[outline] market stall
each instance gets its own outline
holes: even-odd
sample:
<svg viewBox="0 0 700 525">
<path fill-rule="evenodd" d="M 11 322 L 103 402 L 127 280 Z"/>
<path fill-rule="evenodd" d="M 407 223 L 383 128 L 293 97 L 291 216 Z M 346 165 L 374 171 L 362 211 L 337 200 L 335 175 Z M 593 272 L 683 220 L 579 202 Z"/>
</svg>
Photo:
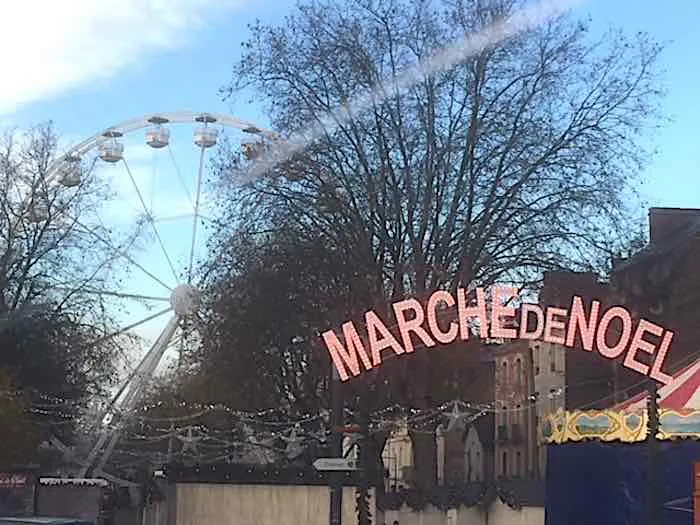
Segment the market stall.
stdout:
<svg viewBox="0 0 700 525">
<path fill-rule="evenodd" d="M 652 482 L 662 509 L 662 520 L 667 525 L 692 525 L 693 464 L 700 460 L 700 359 L 675 375 L 673 381 L 659 389 L 658 475 L 655 481 L 648 477 L 649 449 L 647 445 L 648 395 L 643 393 L 607 410 L 559 411 L 550 415 L 543 421 L 541 439 L 548 445 L 546 525 L 570 525 L 595 523 L 599 525 L 644 524 L 647 510 L 647 492 Z"/>
</svg>

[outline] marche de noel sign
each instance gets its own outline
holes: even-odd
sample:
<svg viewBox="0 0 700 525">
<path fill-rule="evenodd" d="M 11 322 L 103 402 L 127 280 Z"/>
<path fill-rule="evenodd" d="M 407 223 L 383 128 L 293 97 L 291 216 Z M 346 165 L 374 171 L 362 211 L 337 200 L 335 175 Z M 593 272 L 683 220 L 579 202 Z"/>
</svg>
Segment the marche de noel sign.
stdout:
<svg viewBox="0 0 700 525">
<path fill-rule="evenodd" d="M 445 290 L 435 291 L 424 305 L 414 297 L 395 302 L 392 306 L 398 338 L 372 309 L 364 314 L 364 325 L 360 331 L 353 321 L 344 322 L 340 336 L 332 329 L 321 334 L 341 382 L 359 376 L 362 372 L 381 366 L 384 351 L 399 355 L 414 353 L 416 343 L 429 348 L 452 343 L 458 340 L 465 341 L 476 334 L 479 338 L 538 340 L 558 344 L 581 351 L 596 352 L 604 358 L 611 360 L 623 357 L 624 366 L 666 385 L 673 379 L 662 370 L 674 336 L 673 332 L 643 318 L 635 321 L 629 311 L 621 306 L 612 306 L 601 312 L 601 303 L 593 299 L 588 306 L 580 296 L 573 296 L 569 309 L 554 307 L 543 308 L 538 305 L 523 302 L 518 309 L 507 304 L 519 299 L 518 288 L 495 286 L 489 289 L 489 301 L 486 288 L 480 287 L 471 292 L 461 288 L 456 291 L 456 296 Z M 450 309 L 455 314 L 446 327 L 440 320 Z M 639 360 L 640 353 L 647 353 L 646 363 Z"/>
</svg>

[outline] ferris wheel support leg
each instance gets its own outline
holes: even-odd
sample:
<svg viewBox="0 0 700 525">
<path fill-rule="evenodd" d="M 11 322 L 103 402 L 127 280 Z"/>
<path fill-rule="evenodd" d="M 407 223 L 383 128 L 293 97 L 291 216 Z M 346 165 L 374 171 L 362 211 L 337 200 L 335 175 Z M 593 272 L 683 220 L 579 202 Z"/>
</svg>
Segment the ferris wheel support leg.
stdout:
<svg viewBox="0 0 700 525">
<path fill-rule="evenodd" d="M 177 329 L 179 320 L 177 316 L 173 316 L 137 368 L 137 373 L 133 378 L 133 383 L 126 390 L 126 394 L 122 400 L 115 404 L 115 408 L 111 413 L 113 414 L 133 409 L 143 389 L 144 384 L 153 375 Z M 98 441 L 91 451 L 81 473 L 81 477 L 85 477 L 92 466 L 96 458 L 106 443 L 110 440 L 100 460 L 98 471 L 102 469 L 111 455 L 120 437 L 120 431 L 125 421 L 119 421 L 116 428 L 109 430 L 103 430 L 100 434 Z"/>
<path fill-rule="evenodd" d="M 135 369 L 120 388 L 109 404 L 106 410 L 100 416 L 99 421 L 101 425 L 108 416 L 113 416 L 119 411 L 120 401 L 122 405 L 127 397 L 123 395 L 133 389 L 143 377 L 148 375 L 147 371 L 154 356 L 159 350 L 158 342 L 161 337 L 156 342 L 141 360 Z M 96 457 L 110 436 L 109 430 L 101 427 L 98 440 L 95 445 L 91 450 L 81 471 L 81 477 L 85 477 Z"/>
</svg>

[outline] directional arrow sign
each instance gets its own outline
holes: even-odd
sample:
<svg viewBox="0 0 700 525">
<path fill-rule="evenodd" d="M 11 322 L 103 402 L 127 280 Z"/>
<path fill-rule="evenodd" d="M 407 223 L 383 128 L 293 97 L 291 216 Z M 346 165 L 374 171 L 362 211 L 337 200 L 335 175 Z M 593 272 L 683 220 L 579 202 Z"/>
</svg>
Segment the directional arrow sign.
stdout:
<svg viewBox="0 0 700 525">
<path fill-rule="evenodd" d="M 358 470 L 355 459 L 347 458 L 318 458 L 313 464 L 314 468 L 319 471 L 354 471 Z"/>
</svg>

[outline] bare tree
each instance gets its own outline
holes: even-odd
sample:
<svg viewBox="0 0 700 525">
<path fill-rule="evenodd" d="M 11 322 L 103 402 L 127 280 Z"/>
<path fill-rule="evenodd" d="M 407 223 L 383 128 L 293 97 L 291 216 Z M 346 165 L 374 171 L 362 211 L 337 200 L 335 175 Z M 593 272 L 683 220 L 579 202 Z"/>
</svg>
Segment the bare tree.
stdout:
<svg viewBox="0 0 700 525">
<path fill-rule="evenodd" d="M 300 232 L 281 229 L 267 235 L 241 235 L 218 254 L 212 274 L 212 283 L 207 291 L 202 345 L 192 357 L 198 365 L 197 373 L 189 384 L 190 394 L 209 401 L 224 402 L 241 410 L 285 407 L 290 410 L 315 411 L 324 405 L 322 398 L 330 372 L 327 360 L 315 344 L 318 338 L 316 331 L 323 323 L 329 309 L 345 307 L 352 295 L 351 278 L 343 270 L 352 270 L 342 259 L 341 254 L 319 250 L 314 239 L 303 239 Z"/>
<path fill-rule="evenodd" d="M 25 416 L 26 408 L 25 400 L 14 394 L 13 386 L 5 375 L 0 370 L 0 418 L 3 423 L 4 443 L 10 443 L 12 446 L 3 446 L 0 450 L 0 467 L 7 468 L 25 461 L 35 450 L 38 443 L 35 428 L 30 424 Z"/>
<path fill-rule="evenodd" d="M 454 289 L 474 281 L 485 286 L 496 281 L 535 285 L 545 269 L 603 270 L 611 254 L 629 237 L 637 174 L 647 156 L 638 140 L 658 123 L 661 91 L 657 69 L 660 47 L 641 34 L 629 38 L 614 30 L 595 40 L 586 23 L 563 16 L 485 49 L 448 70 L 417 78 L 411 89 L 392 88 L 389 80 L 467 33 L 475 33 L 517 10 L 524 3 L 517 0 L 425 0 L 349 1 L 321 0 L 303 3 L 280 26 L 253 25 L 225 97 L 250 88 L 264 98 L 275 127 L 287 134 L 322 124 L 326 134 L 268 176 L 243 187 L 224 183 L 232 197 L 225 218 L 247 230 L 265 230 L 289 223 L 324 250 L 338 250 L 357 270 L 353 285 L 365 293 L 356 299 L 358 308 L 385 308 L 391 300 L 410 294 L 422 295 L 438 288 Z M 370 90 L 373 94 L 363 112 L 347 102 Z M 328 325 L 342 322 L 328 312 Z M 231 180 L 223 163 L 224 181 Z"/>
<path fill-rule="evenodd" d="M 115 320 L 110 317 L 105 297 L 93 292 L 114 283 L 118 276 L 114 246 L 96 239 L 114 238 L 100 222 L 100 209 L 111 194 L 89 166 L 75 166 L 76 172 L 55 172 L 50 168 L 58 157 L 58 139 L 50 124 L 31 129 L 24 135 L 8 130 L 0 140 L 0 368 L 29 403 L 31 419 L 46 424 L 45 428 L 65 436 L 74 425 L 76 415 L 92 395 L 106 393 L 114 376 L 114 357 L 121 341 L 103 337 L 113 331 Z M 130 246 L 136 237 L 134 233 L 124 231 L 124 240 Z M 65 176 L 73 176 L 73 181 L 61 180 Z"/>
<path fill-rule="evenodd" d="M 71 312 L 76 312 L 76 304 L 87 295 L 78 293 L 87 289 L 98 289 L 110 279 L 116 277 L 114 261 L 119 258 L 113 248 L 97 240 L 99 236 L 110 238 L 106 227 L 102 225 L 99 216 L 103 204 L 112 196 L 107 186 L 93 173 L 92 166 L 75 166 L 79 179 L 78 186 L 67 186 L 60 183 L 61 171 L 50 173 L 50 168 L 58 156 L 57 146 L 58 138 L 50 125 L 35 127 L 22 136 L 13 131 L 6 132 L 0 145 L 0 312 L 16 310 L 26 304 L 50 301 L 59 310 L 70 305 Z M 96 298 L 90 297 L 89 309 L 94 311 Z"/>
<path fill-rule="evenodd" d="M 614 31 L 593 42 L 586 25 L 564 17 L 484 50 L 451 70 L 420 79 L 406 92 L 385 91 L 362 113 L 349 115 L 304 154 L 286 180 L 262 180 L 244 194 L 267 205 L 256 205 L 257 219 L 269 217 L 271 210 L 297 219 L 353 254 L 372 257 L 387 296 L 415 293 L 474 280 L 487 284 L 496 280 L 531 281 L 544 269 L 565 268 L 599 269 L 601 258 L 610 255 L 610 241 L 626 234 L 628 199 L 644 153 L 636 140 L 656 122 L 659 89 L 655 66 L 660 50 L 642 34 L 631 40 Z M 326 1 L 301 5 L 282 27 L 254 26 L 227 94 L 249 86 L 265 96 L 275 125 L 285 132 L 304 128 L 363 92 L 427 57 L 465 33 L 475 32 L 516 10 L 520 1 L 357 1 L 342 3 Z"/>
</svg>

